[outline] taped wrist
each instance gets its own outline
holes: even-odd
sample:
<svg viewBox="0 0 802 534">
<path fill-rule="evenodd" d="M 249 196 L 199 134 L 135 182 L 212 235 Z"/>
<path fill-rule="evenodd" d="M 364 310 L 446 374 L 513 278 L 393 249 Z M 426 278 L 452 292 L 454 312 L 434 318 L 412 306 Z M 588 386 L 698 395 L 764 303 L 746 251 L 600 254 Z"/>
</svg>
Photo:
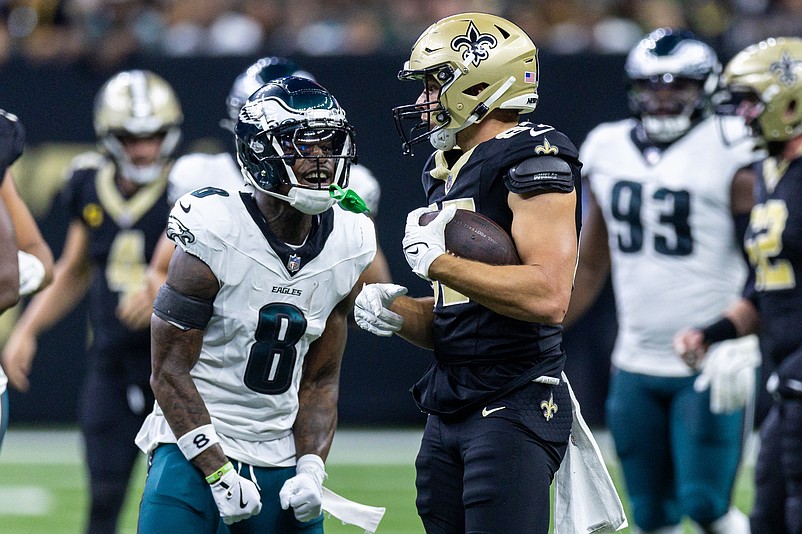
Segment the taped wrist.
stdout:
<svg viewBox="0 0 802 534">
<path fill-rule="evenodd" d="M 321 485 L 326 476 L 324 464 L 322 458 L 314 454 L 307 454 L 302 456 L 297 460 L 296 467 L 296 473 L 306 473 L 312 476 L 317 481 L 318 485 Z"/>
<path fill-rule="evenodd" d="M 704 339 L 704 341 L 707 345 L 731 339 L 738 337 L 735 324 L 729 319 L 723 316 L 722 318 L 706 327 L 701 329 Z"/>
<path fill-rule="evenodd" d="M 219 439 L 212 424 L 207 424 L 194 429 L 181 436 L 177 441 L 177 445 L 185 457 L 189 460 L 191 460 L 204 451 L 215 444 L 219 443 Z"/>
<path fill-rule="evenodd" d="M 182 330 L 197 329 L 202 330 L 206 328 L 213 314 L 213 302 L 204 300 L 181 293 L 165 283 L 159 290 L 154 303 L 154 314 L 163 320 Z"/>
</svg>

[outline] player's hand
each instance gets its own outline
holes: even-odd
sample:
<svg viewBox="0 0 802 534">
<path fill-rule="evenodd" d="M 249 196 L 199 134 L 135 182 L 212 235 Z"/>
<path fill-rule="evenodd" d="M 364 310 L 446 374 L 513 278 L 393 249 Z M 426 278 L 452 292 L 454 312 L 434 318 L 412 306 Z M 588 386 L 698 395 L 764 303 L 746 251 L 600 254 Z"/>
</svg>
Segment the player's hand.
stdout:
<svg viewBox="0 0 802 534">
<path fill-rule="evenodd" d="M 409 213 L 406 222 L 405 234 L 402 242 L 405 258 L 415 274 L 426 280 L 430 280 L 428 273 L 430 265 L 441 255 L 446 253 L 444 230 L 447 223 L 452 220 L 456 212 L 456 206 L 452 204 L 443 208 L 440 214 L 424 227 L 420 225 L 419 220 L 423 213 L 430 212 L 431 208 L 419 208 Z"/>
<path fill-rule="evenodd" d="M 44 280 L 46 272 L 44 265 L 37 257 L 33 255 L 20 250 L 18 253 L 19 279 L 19 290 L 20 296 L 27 296 L 39 290 Z"/>
<path fill-rule="evenodd" d="M 227 525 L 243 520 L 260 513 L 262 506 L 260 493 L 254 482 L 241 476 L 233 468 L 227 472 L 216 482 L 210 485 L 211 491 L 221 517 Z"/>
<path fill-rule="evenodd" d="M 121 300 L 116 309 L 116 314 L 119 320 L 131 331 L 137 331 L 145 329 L 149 326 L 153 308 L 153 299 L 147 290 L 144 290 L 124 296 Z"/>
<path fill-rule="evenodd" d="M 673 339 L 674 349 L 688 366 L 695 370 L 699 369 L 705 357 L 708 346 L 704 341 L 704 335 L 701 329 L 695 328 L 689 328 L 676 333 Z"/>
<path fill-rule="evenodd" d="M 281 507 L 285 510 L 292 506 L 296 520 L 303 522 L 308 522 L 318 517 L 322 512 L 322 484 L 325 474 L 323 461 L 319 456 L 312 454 L 307 454 L 298 459 L 296 467 L 296 475 L 285 482 L 279 494 Z"/>
<path fill-rule="evenodd" d="M 760 363 L 760 355 L 759 350 L 754 340 L 745 339 L 725 343 L 713 346 L 703 363 L 701 373 L 694 383 L 694 389 L 699 392 L 710 388 L 710 408 L 712 413 L 731 413 L 744 407 L 754 395 L 756 379 L 755 369 Z"/>
<path fill-rule="evenodd" d="M 407 293 L 407 288 L 399 285 L 377 283 L 364 285 L 355 302 L 354 313 L 355 321 L 359 327 L 377 336 L 388 337 L 399 331 L 403 325 L 403 317 L 390 310 L 389 307 L 397 297 Z"/>
<path fill-rule="evenodd" d="M 33 361 L 37 348 L 37 342 L 36 337 L 23 330 L 15 329 L 8 340 L 2 352 L 2 366 L 8 378 L 9 383 L 16 389 L 22 392 L 26 392 L 30 386 L 28 378 L 31 371 Z"/>
</svg>

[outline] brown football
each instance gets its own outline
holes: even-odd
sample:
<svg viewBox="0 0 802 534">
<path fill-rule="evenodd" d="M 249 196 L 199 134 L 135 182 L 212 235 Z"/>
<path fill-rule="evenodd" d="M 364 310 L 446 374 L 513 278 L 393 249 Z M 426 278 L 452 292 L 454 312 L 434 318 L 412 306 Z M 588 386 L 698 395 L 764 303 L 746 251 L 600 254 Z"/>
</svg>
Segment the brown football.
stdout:
<svg viewBox="0 0 802 534">
<path fill-rule="evenodd" d="M 476 212 L 457 208 L 454 218 L 445 226 L 445 244 L 448 251 L 457 256 L 493 265 L 514 265 L 521 263 L 511 236 L 496 223 L 490 219 Z M 441 211 L 431 211 L 423 214 L 419 219 L 419 223 L 425 226 L 438 215 Z"/>
</svg>

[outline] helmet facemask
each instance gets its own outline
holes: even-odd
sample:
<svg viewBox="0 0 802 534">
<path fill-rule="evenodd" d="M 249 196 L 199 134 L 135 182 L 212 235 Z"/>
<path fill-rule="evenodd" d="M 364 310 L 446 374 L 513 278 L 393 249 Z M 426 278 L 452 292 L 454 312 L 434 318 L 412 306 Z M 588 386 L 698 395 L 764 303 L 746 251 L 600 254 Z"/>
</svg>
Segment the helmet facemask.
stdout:
<svg viewBox="0 0 802 534">
<path fill-rule="evenodd" d="M 163 132 L 158 132 L 148 135 L 133 136 L 130 132 L 110 133 L 101 138 L 101 144 L 115 160 L 123 176 L 135 183 L 142 185 L 154 181 L 160 177 L 168 160 L 175 150 L 181 138 L 181 131 L 176 127 Z M 156 159 L 153 163 L 146 165 L 137 164 L 133 162 L 125 148 L 124 138 L 129 137 L 156 137 L 161 136 L 160 150 Z"/>
<path fill-rule="evenodd" d="M 661 28 L 652 32 L 628 53 L 625 69 L 629 87 L 628 98 L 631 111 L 639 119 L 648 138 L 655 143 L 670 143 L 682 136 L 695 124 L 712 113 L 712 97 L 717 88 L 721 66 L 713 49 L 686 31 Z"/>
<path fill-rule="evenodd" d="M 701 81 L 693 79 L 675 77 L 667 73 L 662 75 L 633 81 L 629 92 L 630 106 L 637 110 L 645 132 L 651 140 L 659 143 L 672 142 L 688 131 L 696 121 L 708 114 L 709 104 Z"/>
</svg>

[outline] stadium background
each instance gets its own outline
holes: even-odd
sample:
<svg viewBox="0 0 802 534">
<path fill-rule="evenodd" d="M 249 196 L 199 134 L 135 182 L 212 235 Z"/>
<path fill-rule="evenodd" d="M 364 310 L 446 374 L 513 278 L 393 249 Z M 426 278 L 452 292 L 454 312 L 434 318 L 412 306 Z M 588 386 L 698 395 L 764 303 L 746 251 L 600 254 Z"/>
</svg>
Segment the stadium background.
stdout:
<svg viewBox="0 0 802 534">
<path fill-rule="evenodd" d="M 57 257 L 60 253 L 68 220 L 56 197 L 67 162 L 78 152 L 93 147 L 92 103 L 99 86 L 118 69 L 147 68 L 161 75 L 176 88 L 185 114 L 181 152 L 227 150 L 233 142 L 218 125 L 225 112 L 224 101 L 233 79 L 256 58 L 161 58 L 153 56 L 132 57 L 111 69 L 72 64 L 40 64 L 15 57 L 0 67 L 0 107 L 18 115 L 27 129 L 27 152 L 15 168 L 20 190 L 36 214 L 44 234 Z M 424 202 L 418 175 L 430 148 L 422 145 L 414 158 L 402 156 L 391 113 L 392 106 L 415 101 L 419 88 L 416 84 L 399 82 L 396 77 L 404 56 L 293 57 L 338 98 L 356 129 L 359 160 L 374 172 L 383 187 L 378 223 L 380 242 L 388 258 L 395 282 L 408 286 L 412 295 L 423 295 L 429 288 L 409 271 L 400 247 L 406 213 Z M 430 355 L 396 337 L 384 340 L 352 328 L 342 374 L 340 421 L 343 426 L 416 426 L 424 421 L 407 392 L 431 361 Z M 627 116 L 623 76 L 623 56 L 605 54 L 541 55 L 540 104 L 530 120 L 555 125 L 579 145 L 589 130 L 598 123 Z M 40 337 L 30 393 L 23 395 L 11 390 L 11 425 L 34 423 L 74 423 L 78 394 L 85 368 L 84 348 L 88 334 L 85 323 L 85 305 L 81 306 L 60 324 Z M 583 321 L 567 334 L 568 372 L 590 425 L 603 425 L 603 400 L 606 393 L 609 359 L 615 328 L 609 288 Z M 0 317 L 0 334 L 6 334 L 16 315 L 17 309 Z"/>
</svg>

